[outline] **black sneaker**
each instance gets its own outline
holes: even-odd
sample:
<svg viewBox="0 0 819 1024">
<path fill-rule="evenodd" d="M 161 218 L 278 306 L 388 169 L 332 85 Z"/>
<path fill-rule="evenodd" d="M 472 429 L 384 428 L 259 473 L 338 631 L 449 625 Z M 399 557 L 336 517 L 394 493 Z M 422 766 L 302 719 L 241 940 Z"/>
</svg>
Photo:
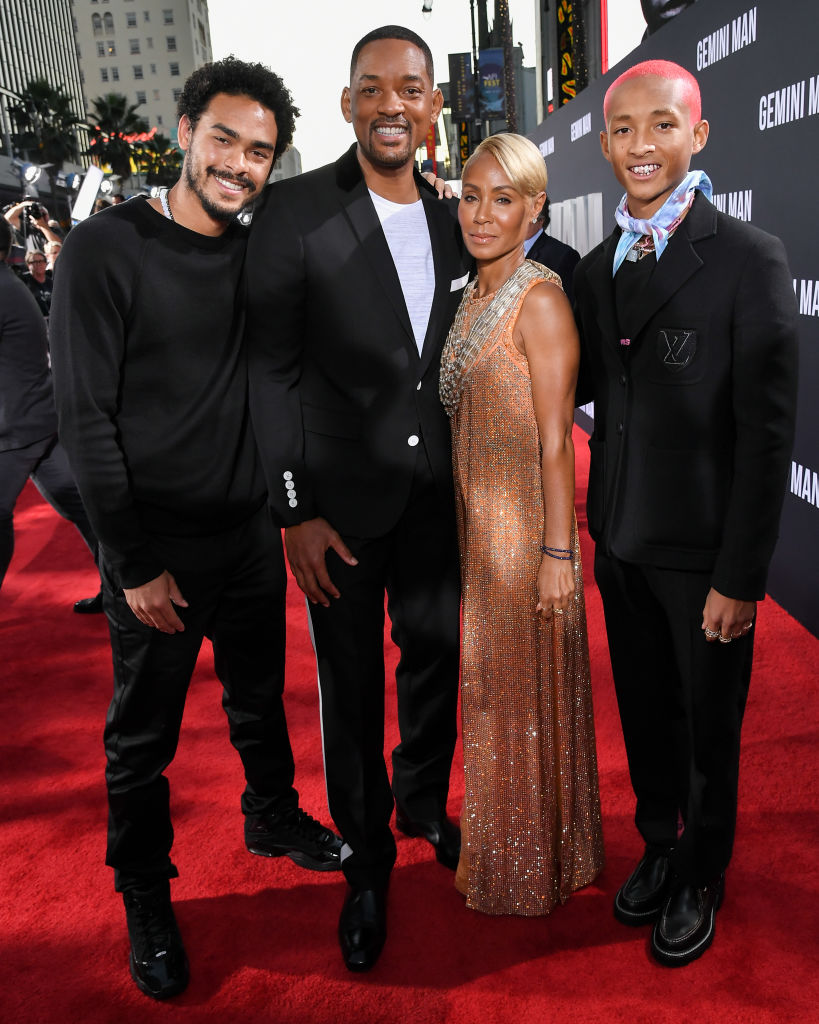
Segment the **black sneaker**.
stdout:
<svg viewBox="0 0 819 1024">
<path fill-rule="evenodd" d="M 297 865 L 311 870 L 322 871 L 340 870 L 340 855 L 342 840 L 300 808 L 295 808 L 283 813 L 245 817 L 245 840 L 247 848 L 253 854 L 270 857 L 289 856 Z"/>
<path fill-rule="evenodd" d="M 163 999 L 179 994 L 187 987 L 189 979 L 188 961 L 171 904 L 169 884 L 166 880 L 151 886 L 127 889 L 123 894 L 130 944 L 130 972 L 139 989 L 152 998 Z"/>
</svg>

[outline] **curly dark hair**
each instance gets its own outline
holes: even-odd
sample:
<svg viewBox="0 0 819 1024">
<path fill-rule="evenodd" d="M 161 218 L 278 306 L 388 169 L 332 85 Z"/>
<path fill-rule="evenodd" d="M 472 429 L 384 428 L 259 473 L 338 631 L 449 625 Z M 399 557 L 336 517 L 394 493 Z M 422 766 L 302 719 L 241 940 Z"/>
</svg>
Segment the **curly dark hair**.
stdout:
<svg viewBox="0 0 819 1024">
<path fill-rule="evenodd" d="M 12 240 L 12 234 L 11 227 L 6 218 L 0 215 L 0 262 L 5 260 L 11 248 Z"/>
<path fill-rule="evenodd" d="M 219 93 L 248 96 L 273 112 L 277 127 L 277 139 L 274 152 L 274 163 L 291 143 L 299 110 L 294 106 L 291 94 L 280 77 L 262 64 L 244 62 L 231 55 L 221 60 L 205 64 L 192 73 L 185 83 L 177 105 L 178 117 L 186 116 L 194 127 L 212 98 Z"/>
</svg>

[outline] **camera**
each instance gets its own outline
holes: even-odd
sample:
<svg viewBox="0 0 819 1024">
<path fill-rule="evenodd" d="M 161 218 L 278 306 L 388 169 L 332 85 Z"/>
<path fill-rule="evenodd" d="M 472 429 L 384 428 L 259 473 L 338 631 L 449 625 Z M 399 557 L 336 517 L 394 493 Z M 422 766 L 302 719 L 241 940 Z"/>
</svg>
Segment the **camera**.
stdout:
<svg viewBox="0 0 819 1024">
<path fill-rule="evenodd" d="M 23 212 L 27 220 L 32 223 L 46 215 L 46 212 L 40 204 L 33 202 L 26 205 Z"/>
</svg>

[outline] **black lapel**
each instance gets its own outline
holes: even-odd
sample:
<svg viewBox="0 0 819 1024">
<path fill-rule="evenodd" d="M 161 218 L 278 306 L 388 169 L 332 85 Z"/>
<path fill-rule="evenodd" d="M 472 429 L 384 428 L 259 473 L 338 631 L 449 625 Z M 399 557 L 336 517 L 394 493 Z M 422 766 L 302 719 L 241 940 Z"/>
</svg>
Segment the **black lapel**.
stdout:
<svg viewBox="0 0 819 1024">
<path fill-rule="evenodd" d="M 620 332 L 617 321 L 612 270 L 615 250 L 621 233 L 617 227 L 604 243 L 600 255 L 588 275 L 590 288 L 597 300 L 596 315 L 602 338 L 619 349 Z"/>
<path fill-rule="evenodd" d="M 698 193 L 688 213 L 677 231 L 673 235 L 649 280 L 646 290 L 636 312 L 632 328 L 635 337 L 662 306 L 666 304 L 688 279 L 702 267 L 703 261 L 697 253 L 693 241 L 716 234 L 716 209 L 707 199 Z"/>
<path fill-rule="evenodd" d="M 437 193 L 416 173 L 430 235 L 435 275 L 435 289 L 421 357 L 422 372 L 426 370 L 430 360 L 440 352 L 440 343 L 450 327 L 452 316 L 450 299 L 453 275 L 462 265 L 456 239 L 459 230 L 446 201 L 438 198 Z"/>
<path fill-rule="evenodd" d="M 346 215 L 370 263 L 375 277 L 394 310 L 404 330 L 408 347 L 418 358 L 418 352 L 410 320 L 397 272 L 382 228 L 364 180 L 356 154 L 356 143 L 336 163 L 336 179 L 340 192 L 340 199 Z"/>
</svg>

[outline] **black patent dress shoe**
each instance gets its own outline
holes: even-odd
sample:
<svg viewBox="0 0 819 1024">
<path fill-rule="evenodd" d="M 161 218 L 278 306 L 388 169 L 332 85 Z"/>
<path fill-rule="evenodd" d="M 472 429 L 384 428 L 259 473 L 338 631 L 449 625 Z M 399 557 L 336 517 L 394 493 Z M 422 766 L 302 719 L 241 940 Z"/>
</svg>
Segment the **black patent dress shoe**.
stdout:
<svg viewBox="0 0 819 1024">
<path fill-rule="evenodd" d="M 639 926 L 652 923 L 657 920 L 668 898 L 672 877 L 670 862 L 671 849 L 651 845 L 647 845 L 643 856 L 635 869 L 617 893 L 614 902 L 614 915 L 620 922 L 630 926 Z"/>
<path fill-rule="evenodd" d="M 130 972 L 137 986 L 144 994 L 159 1000 L 180 994 L 188 986 L 189 970 L 187 958 L 171 904 L 169 883 L 165 881 L 149 887 L 128 889 L 123 894 L 130 944 Z"/>
<path fill-rule="evenodd" d="M 102 592 L 98 592 L 94 597 L 82 599 L 75 602 L 73 606 L 73 612 L 81 614 L 97 614 L 103 612 Z"/>
<path fill-rule="evenodd" d="M 396 826 L 399 831 L 410 837 L 423 837 L 433 846 L 438 861 L 451 870 L 455 871 L 458 865 L 461 847 L 461 836 L 460 829 L 444 816 L 440 819 L 429 821 L 414 821 L 398 808 L 396 808 Z"/>
<path fill-rule="evenodd" d="M 386 939 L 386 889 L 362 889 L 349 886 L 339 920 L 338 933 L 343 959 L 349 971 L 362 972 L 371 969 L 377 961 Z"/>
<path fill-rule="evenodd" d="M 684 966 L 701 956 L 713 942 L 716 913 L 722 902 L 724 890 L 724 875 L 720 875 L 714 882 L 700 887 L 677 881 L 661 914 L 654 927 L 651 939 L 651 952 L 655 959 L 664 966 L 675 967 Z"/>
<path fill-rule="evenodd" d="M 300 808 L 296 807 L 283 813 L 254 816 L 246 816 L 244 830 L 247 849 L 257 855 L 270 857 L 287 856 L 301 867 L 317 871 L 332 871 L 341 869 L 340 856 L 342 840 L 333 832 L 321 824 Z"/>
</svg>

